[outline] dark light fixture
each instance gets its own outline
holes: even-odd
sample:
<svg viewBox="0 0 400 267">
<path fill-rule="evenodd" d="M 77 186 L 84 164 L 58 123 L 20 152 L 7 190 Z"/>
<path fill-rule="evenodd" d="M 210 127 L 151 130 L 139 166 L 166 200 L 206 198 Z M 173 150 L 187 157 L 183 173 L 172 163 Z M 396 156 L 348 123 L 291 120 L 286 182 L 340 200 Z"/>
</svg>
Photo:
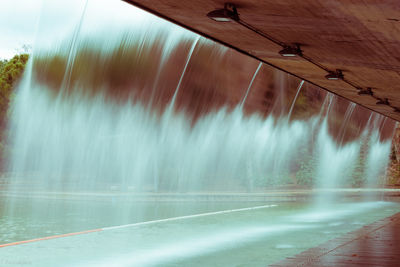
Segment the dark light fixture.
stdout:
<svg viewBox="0 0 400 267">
<path fill-rule="evenodd" d="M 284 46 L 282 50 L 280 51 L 279 52 L 280 55 L 284 57 L 289 57 L 302 56 L 302 50 L 301 50 L 299 45 L 297 43 L 296 46 Z"/>
<path fill-rule="evenodd" d="M 381 99 L 383 98 L 378 98 L 378 101 L 375 103 L 378 105 L 390 105 L 389 100 L 388 102 L 388 98 L 385 98 Z"/>
<path fill-rule="evenodd" d="M 330 71 L 329 74 L 328 74 L 324 77 L 329 80 L 340 80 L 338 79 L 342 80 L 344 77 L 341 70 L 337 69 L 336 71 Z"/>
<path fill-rule="evenodd" d="M 240 19 L 237 9 L 235 5 L 231 3 L 225 3 L 223 9 L 219 9 L 212 11 L 207 14 L 207 17 L 217 22 L 235 22 L 244 27 L 256 33 L 274 43 L 283 47 L 287 46 L 283 43 L 264 32 L 251 25 Z"/>
<path fill-rule="evenodd" d="M 371 88 L 369 86 L 368 88 L 359 90 L 358 93 L 358 95 L 368 95 L 373 96 L 373 93 Z"/>
<path fill-rule="evenodd" d="M 325 78 L 329 80 L 341 80 L 351 86 L 357 89 L 359 95 L 369 95 L 378 100 L 382 100 L 374 96 L 371 88 L 364 89 L 358 86 L 354 83 L 346 79 L 340 69 L 336 69 L 336 71 L 332 71 L 323 65 L 315 61 L 311 58 L 303 54 L 299 44 L 289 45 L 277 39 L 265 32 L 242 20 L 239 15 L 236 6 L 232 3 L 225 3 L 223 9 L 217 9 L 208 13 L 207 17 L 217 22 L 234 22 L 248 29 L 283 48 L 279 52 L 279 54 L 284 57 L 295 57 L 297 56 L 307 61 L 328 73 Z M 378 101 L 377 104 L 383 104 Z M 388 100 L 386 105 L 392 106 L 388 104 Z"/>
<path fill-rule="evenodd" d="M 233 4 L 227 3 L 225 3 L 223 9 L 219 9 L 212 11 L 207 14 L 207 18 L 208 17 L 213 20 L 219 22 L 224 22 L 239 21 L 239 15 L 236 8 Z"/>
</svg>

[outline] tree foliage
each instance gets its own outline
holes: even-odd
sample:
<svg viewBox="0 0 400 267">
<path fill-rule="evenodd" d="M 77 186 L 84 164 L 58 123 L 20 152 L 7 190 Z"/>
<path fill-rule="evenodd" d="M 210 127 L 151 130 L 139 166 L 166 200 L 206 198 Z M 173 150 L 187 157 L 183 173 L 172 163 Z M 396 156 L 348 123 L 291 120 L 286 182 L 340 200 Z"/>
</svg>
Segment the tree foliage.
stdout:
<svg viewBox="0 0 400 267">
<path fill-rule="evenodd" d="M 7 113 L 9 106 L 10 100 L 12 96 L 14 87 L 21 76 L 28 60 L 29 56 L 28 54 L 21 54 L 13 57 L 12 59 L 0 61 L 0 126 L 3 130 L 7 119 Z"/>
<path fill-rule="evenodd" d="M 8 116 L 7 116 L 11 100 L 14 94 L 14 89 L 24 70 L 27 62 L 29 58 L 29 54 L 20 54 L 15 56 L 9 60 L 0 60 L 0 168 L 3 169 L 4 163 L 4 156 L 5 152 L 8 148 L 5 140 L 5 136 L 7 135 L 6 127 Z"/>
</svg>

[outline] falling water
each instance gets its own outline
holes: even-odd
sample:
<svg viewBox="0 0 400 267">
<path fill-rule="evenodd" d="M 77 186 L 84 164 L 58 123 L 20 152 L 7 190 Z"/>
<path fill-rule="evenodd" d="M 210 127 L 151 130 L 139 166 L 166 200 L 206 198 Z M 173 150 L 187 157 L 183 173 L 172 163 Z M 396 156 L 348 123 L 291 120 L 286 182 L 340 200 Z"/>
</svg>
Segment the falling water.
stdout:
<svg viewBox="0 0 400 267">
<path fill-rule="evenodd" d="M 80 18 L 75 32 L 84 32 L 73 35 L 74 44 L 67 53 L 68 59 L 65 71 L 72 80 L 58 88 L 58 97 L 54 98 L 54 90 L 38 79 L 41 70 L 30 64 L 14 102 L 11 123 L 11 141 L 13 145 L 10 161 L 10 171 L 16 178 L 10 184 L 9 190 L 19 190 L 18 183 L 27 183 L 38 190 L 75 191 L 93 191 L 114 188 L 125 191 L 149 192 L 251 191 L 289 183 L 294 175 L 318 187 L 329 188 L 348 185 L 359 157 L 361 143 L 356 140 L 340 147 L 328 131 L 328 117 L 335 99 L 331 94 L 327 95 L 318 115 L 304 121 L 287 122 L 285 118 L 276 118 L 272 115 L 261 117 L 256 114 L 243 116 L 244 103 L 263 64 L 259 62 L 242 100 L 232 111 L 223 106 L 214 111 L 203 114 L 194 121 L 185 110 L 175 113 L 163 108 L 154 109 L 139 98 L 134 98 L 121 103 L 108 100 L 107 83 L 103 83 L 96 94 L 89 97 L 82 92 L 95 85 L 86 82 L 86 76 L 76 76 L 74 69 L 79 67 L 80 51 L 88 47 L 82 36 L 91 20 L 89 15 Z M 217 46 L 197 37 L 158 26 L 171 43 L 164 41 L 159 63 L 164 69 L 157 68 L 153 75 L 166 82 L 164 72 L 169 68 L 174 46 L 179 46 L 181 40 L 185 45 L 190 44 L 183 69 L 178 79 L 169 107 L 173 107 L 184 84 L 183 79 L 187 73 L 189 64 L 197 65 L 202 62 L 197 58 L 206 46 L 213 51 L 219 51 Z M 376 131 L 364 139 L 369 145 L 367 160 L 369 168 L 366 185 L 373 185 L 373 179 L 386 167 L 389 142 L 382 143 Z M 123 38 L 123 43 L 134 42 L 139 44 L 138 49 L 144 53 L 146 47 L 156 42 L 161 30 L 145 29 L 136 29 L 135 37 Z M 120 51 L 115 40 L 110 47 L 102 48 L 100 58 L 104 61 L 115 56 L 114 51 Z M 131 87 L 143 87 L 151 92 L 151 100 L 162 92 L 153 89 L 154 80 L 150 78 L 147 83 L 132 83 Z M 350 104 L 339 132 L 341 141 L 355 105 Z M 297 98 L 305 81 L 300 82 L 286 118 L 291 115 Z M 225 54 L 213 52 L 213 65 L 220 63 Z M 146 58 L 138 57 L 138 64 L 145 65 Z M 309 172 L 303 172 L 302 166 L 308 166 Z M 38 63 L 43 54 L 39 48 Z M 183 93 L 190 91 L 192 87 L 186 87 Z M 376 123 L 368 127 L 380 128 Z M 66 96 L 63 92 L 68 89 L 70 93 Z M 196 46 L 200 52 L 194 53 Z M 59 54 L 64 51 L 62 45 Z M 287 82 L 280 81 L 280 86 Z"/>
<path fill-rule="evenodd" d="M 79 36 L 81 32 L 82 25 L 84 20 L 88 4 L 88 0 L 86 0 L 83 8 L 81 13 L 79 21 L 73 33 L 72 40 L 72 41 L 69 48 L 68 59 L 67 63 L 68 65 L 66 69 L 67 70 L 65 73 L 63 83 L 64 83 L 64 87 L 68 87 L 70 85 L 70 81 L 74 64 L 78 47 L 77 41 Z"/>
<path fill-rule="evenodd" d="M 246 93 L 241 102 L 239 106 L 240 109 L 243 109 L 243 107 L 248 95 L 254 81 L 257 75 L 263 64 L 264 63 L 260 62 L 255 72 L 254 73 L 252 78 L 246 91 Z"/>
<path fill-rule="evenodd" d="M 199 36 L 194 40 L 187 57 L 186 63 L 183 70 L 181 75 L 177 86 L 171 101 L 171 105 L 170 103 L 171 108 L 173 108 L 175 104 L 176 98 L 178 93 L 184 76 L 187 68 L 188 66 L 194 50 L 200 38 L 200 36 Z"/>
<path fill-rule="evenodd" d="M 329 137 L 328 128 L 328 123 L 327 119 L 324 119 L 316 141 L 316 158 L 315 156 L 316 166 L 315 178 L 316 180 L 316 187 L 325 189 L 326 190 L 343 187 L 346 183 L 346 181 L 352 181 L 352 177 L 360 152 L 360 143 L 356 142 L 352 142 L 342 146 L 338 146 L 336 142 L 331 138 Z M 323 207 L 335 201 L 336 197 L 334 192 L 328 192 L 322 191 L 317 197 L 316 202 L 318 207 Z"/>
<path fill-rule="evenodd" d="M 379 129 L 385 125 L 386 118 L 379 114 L 375 114 L 374 118 L 370 118 L 369 123 L 373 125 L 368 132 L 366 129 L 363 134 L 363 138 L 365 141 L 363 148 L 363 153 L 362 155 L 365 162 L 363 173 L 365 177 L 364 186 L 367 188 L 373 188 L 373 189 L 384 186 L 386 172 L 389 160 L 389 156 L 391 149 L 391 145 L 392 145 L 390 141 L 380 142 L 381 134 Z M 370 201 L 378 199 L 381 194 L 377 192 L 365 194 L 365 198 Z"/>
<path fill-rule="evenodd" d="M 356 106 L 356 104 L 354 103 L 349 103 L 349 105 L 344 116 L 344 118 L 343 122 L 339 131 L 339 139 L 338 139 L 340 144 L 342 144 L 346 131 L 349 121 L 353 113 Z"/>
<path fill-rule="evenodd" d="M 302 87 L 304 83 L 304 80 L 300 80 L 302 81 L 300 82 L 298 87 L 296 91 L 296 94 L 293 100 L 291 105 L 290 110 L 287 116 L 289 120 L 293 111 L 294 106 L 299 94 Z"/>
</svg>

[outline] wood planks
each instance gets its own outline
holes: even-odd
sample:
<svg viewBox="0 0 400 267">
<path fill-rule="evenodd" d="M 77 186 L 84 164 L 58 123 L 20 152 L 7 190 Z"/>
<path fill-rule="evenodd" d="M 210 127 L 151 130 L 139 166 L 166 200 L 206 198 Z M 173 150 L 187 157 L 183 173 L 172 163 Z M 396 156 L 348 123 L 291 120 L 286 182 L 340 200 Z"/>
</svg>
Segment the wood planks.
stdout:
<svg viewBox="0 0 400 267">
<path fill-rule="evenodd" d="M 346 79 L 361 87 L 372 87 L 375 95 L 381 98 L 388 98 L 391 105 L 400 108 L 400 2 L 396 0 L 346 0 L 342 1 L 330 0 L 267 0 L 263 1 L 249 0 L 241 0 L 236 2 L 241 19 L 267 33 L 282 42 L 289 44 L 300 43 L 305 55 L 331 70 L 342 69 Z M 223 7 L 224 1 L 216 0 L 193 0 L 189 1 L 171 0 L 124 0 L 128 2 L 137 5 L 150 11 L 231 46 L 246 54 L 260 59 L 354 102 L 376 111 L 399 121 L 400 113 L 396 112 L 390 107 L 383 105 L 377 105 L 375 100 L 370 96 L 359 96 L 356 89 L 342 82 L 329 81 L 324 78 L 326 72 L 299 58 L 283 58 L 278 53 L 280 47 L 249 30 L 235 23 L 217 23 L 206 17 L 207 12 Z"/>
</svg>

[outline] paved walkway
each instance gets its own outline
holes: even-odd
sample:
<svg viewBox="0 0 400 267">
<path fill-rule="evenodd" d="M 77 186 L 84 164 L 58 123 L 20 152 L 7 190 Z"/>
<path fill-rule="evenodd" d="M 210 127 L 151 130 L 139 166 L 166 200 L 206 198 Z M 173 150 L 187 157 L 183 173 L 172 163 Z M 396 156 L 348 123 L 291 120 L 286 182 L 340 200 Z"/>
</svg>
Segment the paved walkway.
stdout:
<svg viewBox="0 0 400 267">
<path fill-rule="evenodd" d="M 312 267 L 310 266 L 321 267 L 327 266 L 342 267 L 362 266 L 369 267 L 374 266 L 378 267 L 393 266 L 400 266 L 400 212 L 394 215 L 378 221 L 353 232 L 327 242 L 319 246 L 305 251 L 293 257 L 290 257 L 280 262 L 269 266 L 280 267 L 303 266 Z"/>
</svg>

